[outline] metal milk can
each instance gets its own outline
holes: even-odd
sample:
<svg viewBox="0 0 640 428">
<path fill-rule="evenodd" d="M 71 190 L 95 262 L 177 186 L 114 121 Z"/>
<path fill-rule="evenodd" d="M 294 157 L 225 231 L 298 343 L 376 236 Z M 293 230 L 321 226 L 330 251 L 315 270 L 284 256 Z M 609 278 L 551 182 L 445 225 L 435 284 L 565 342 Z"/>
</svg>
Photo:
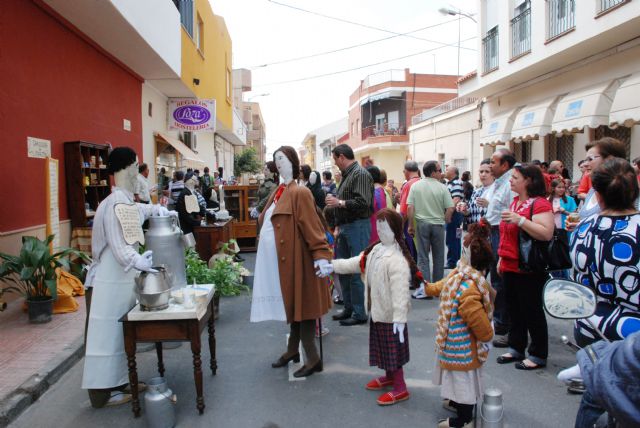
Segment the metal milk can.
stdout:
<svg viewBox="0 0 640 428">
<path fill-rule="evenodd" d="M 149 380 L 147 384 L 147 389 L 144 396 L 145 414 L 148 426 L 152 428 L 173 428 L 176 423 L 175 409 L 174 406 L 177 400 L 176 396 L 168 387 L 166 381 L 163 377 L 156 377 Z"/>
<path fill-rule="evenodd" d="M 178 224 L 177 218 L 170 216 L 161 217 L 153 216 L 149 218 L 149 228 L 145 235 L 146 249 L 153 251 L 153 266 L 164 265 L 173 278 L 172 289 L 178 289 L 186 286 L 185 250 L 182 238 L 183 234 Z"/>
<path fill-rule="evenodd" d="M 482 421 L 481 426 L 483 428 L 502 428 L 504 423 L 504 412 L 502 396 L 502 392 L 496 388 L 490 388 L 484 391 L 483 400 L 480 411 Z"/>
</svg>

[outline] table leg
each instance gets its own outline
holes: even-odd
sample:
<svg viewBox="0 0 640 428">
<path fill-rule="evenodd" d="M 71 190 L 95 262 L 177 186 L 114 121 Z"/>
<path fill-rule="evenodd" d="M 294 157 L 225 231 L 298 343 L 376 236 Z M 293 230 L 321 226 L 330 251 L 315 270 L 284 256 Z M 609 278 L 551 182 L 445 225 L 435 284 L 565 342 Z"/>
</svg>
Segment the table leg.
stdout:
<svg viewBox="0 0 640 428">
<path fill-rule="evenodd" d="M 203 414 L 205 406 L 203 395 L 203 383 L 201 363 L 201 343 L 199 327 L 197 321 L 192 321 L 189 328 L 190 332 L 191 348 L 193 356 L 194 376 L 197 398 L 197 408 L 200 414 Z"/>
<path fill-rule="evenodd" d="M 132 397 L 132 410 L 136 418 L 140 416 L 140 406 L 138 394 L 138 383 L 136 359 L 136 344 L 135 327 L 129 322 L 123 322 L 125 347 L 125 351 L 127 355 L 128 366 L 130 385 Z"/>
<path fill-rule="evenodd" d="M 164 377 L 165 367 L 164 369 L 163 358 L 163 351 L 162 342 L 156 342 L 155 344 L 158 361 L 157 366 L 158 364 L 158 371 L 161 377 Z"/>
<path fill-rule="evenodd" d="M 213 299 L 210 304 L 211 308 L 211 315 L 208 320 L 208 331 L 209 335 L 208 338 L 210 354 L 210 368 L 212 372 L 212 375 L 216 375 L 217 369 L 216 348 L 215 327 L 215 323 L 213 310 L 214 306 Z"/>
</svg>

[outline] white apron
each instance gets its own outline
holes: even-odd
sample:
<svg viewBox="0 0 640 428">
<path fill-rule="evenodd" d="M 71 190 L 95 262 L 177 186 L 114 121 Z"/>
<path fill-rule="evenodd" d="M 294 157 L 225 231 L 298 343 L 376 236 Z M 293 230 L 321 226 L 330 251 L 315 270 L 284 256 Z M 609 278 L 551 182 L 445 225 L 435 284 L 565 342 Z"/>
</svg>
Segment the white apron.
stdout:
<svg viewBox="0 0 640 428">
<path fill-rule="evenodd" d="M 279 321 L 287 321 L 280 284 L 277 251 L 274 230 L 271 220 L 272 214 L 275 208 L 276 204 L 271 204 L 264 216 L 263 225 L 261 229 L 255 268 L 250 321 L 255 322 L 274 320 Z"/>
<path fill-rule="evenodd" d="M 132 269 L 126 274 L 123 268 L 116 260 L 109 246 L 107 246 L 100 258 L 93 283 L 93 290 L 87 336 L 84 368 L 82 384 L 82 389 L 104 389 L 118 386 L 129 383 L 126 355 L 124 349 L 124 342 L 123 325 L 117 321 L 135 305 L 134 279 L 138 270 Z"/>
</svg>

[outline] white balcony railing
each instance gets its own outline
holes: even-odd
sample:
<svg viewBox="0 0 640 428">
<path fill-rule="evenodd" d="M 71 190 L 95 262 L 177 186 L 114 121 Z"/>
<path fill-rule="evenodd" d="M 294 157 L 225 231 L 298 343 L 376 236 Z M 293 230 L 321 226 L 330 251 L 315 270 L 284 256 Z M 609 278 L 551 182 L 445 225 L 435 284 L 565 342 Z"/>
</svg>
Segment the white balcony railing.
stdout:
<svg viewBox="0 0 640 428">
<path fill-rule="evenodd" d="M 385 71 L 372 74 L 366 77 L 363 82 L 363 87 L 366 88 L 377 85 L 382 83 L 396 81 L 405 81 L 405 70 L 394 69 Z"/>
<path fill-rule="evenodd" d="M 496 26 L 487 32 L 487 35 L 482 39 L 483 53 L 483 73 L 485 74 L 498 68 L 498 27 Z"/>
<path fill-rule="evenodd" d="M 430 109 L 426 110 L 419 114 L 412 117 L 412 125 L 420 123 L 431 118 L 447 112 L 455 110 L 462 107 L 476 102 L 478 98 L 472 97 L 458 97 Z"/>
<path fill-rule="evenodd" d="M 631 0 L 599 0 L 599 13 L 605 12 L 605 11 L 621 4 L 629 2 Z"/>
<path fill-rule="evenodd" d="M 575 26 L 575 0 L 547 0 L 548 6 L 548 30 L 547 39 L 551 39 L 574 28 Z"/>
<path fill-rule="evenodd" d="M 511 22 L 512 47 L 511 58 L 515 58 L 526 53 L 531 51 L 531 9 L 530 6 L 512 19 Z"/>
</svg>

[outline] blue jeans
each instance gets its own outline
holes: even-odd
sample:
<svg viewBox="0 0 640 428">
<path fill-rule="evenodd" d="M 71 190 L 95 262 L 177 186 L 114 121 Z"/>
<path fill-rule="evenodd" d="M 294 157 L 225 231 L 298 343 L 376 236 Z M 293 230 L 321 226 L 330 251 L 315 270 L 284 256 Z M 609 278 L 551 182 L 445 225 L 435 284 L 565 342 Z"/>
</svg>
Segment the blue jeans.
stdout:
<svg viewBox="0 0 640 428">
<path fill-rule="evenodd" d="M 347 224 L 343 224 L 338 227 L 340 231 L 337 250 L 338 258 L 349 258 L 357 256 L 366 248 L 369 242 L 371 230 L 371 224 L 369 219 L 361 219 Z M 366 320 L 367 316 L 364 306 L 364 285 L 359 274 L 352 275 L 339 275 L 345 311 L 351 314 L 354 319 L 361 320 Z"/>
<path fill-rule="evenodd" d="M 576 418 L 575 424 L 575 428 L 592 428 L 605 411 L 606 410 L 595 402 L 588 389 L 583 394 L 582 398 Z M 613 422 L 610 417 L 607 424 L 607 427 L 614 427 Z"/>
<path fill-rule="evenodd" d="M 491 282 L 492 286 L 496 292 L 496 296 L 494 304 L 494 311 L 493 316 L 497 334 L 504 334 L 508 331 L 510 322 L 507 311 L 506 294 L 504 289 L 502 277 L 497 272 L 496 266 L 498 259 L 498 249 L 500 238 L 499 228 L 492 227 L 491 234 L 491 244 L 494 257 L 494 262 L 491 269 Z"/>
<path fill-rule="evenodd" d="M 451 222 L 446 225 L 446 235 L 447 257 L 447 267 L 455 267 L 461 255 L 461 240 L 458 234 L 458 229 L 461 225 L 464 217 L 463 217 L 462 213 L 454 212 L 451 219 Z"/>
</svg>

